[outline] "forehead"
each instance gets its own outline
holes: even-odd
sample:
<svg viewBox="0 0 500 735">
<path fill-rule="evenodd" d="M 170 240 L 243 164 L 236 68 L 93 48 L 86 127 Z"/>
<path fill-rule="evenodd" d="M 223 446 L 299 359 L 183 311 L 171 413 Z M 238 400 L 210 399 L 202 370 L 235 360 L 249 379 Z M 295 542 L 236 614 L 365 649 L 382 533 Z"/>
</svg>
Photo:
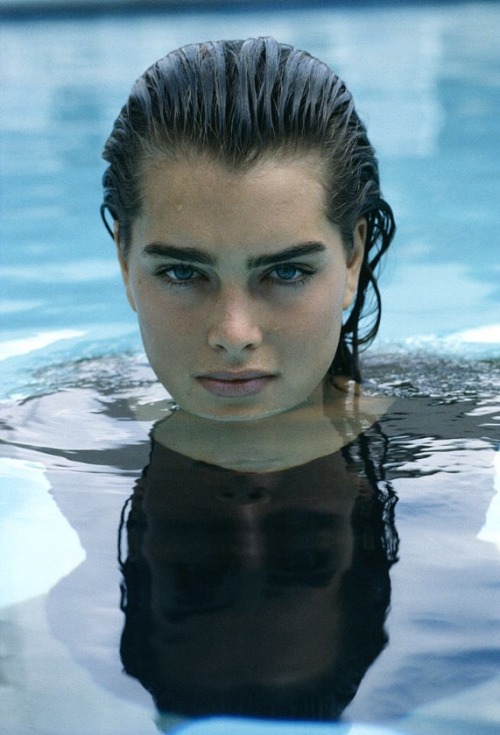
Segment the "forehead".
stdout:
<svg viewBox="0 0 500 735">
<path fill-rule="evenodd" d="M 151 160 L 144 165 L 142 180 L 142 209 L 133 230 L 140 238 L 152 240 L 164 237 L 166 228 L 170 239 L 178 235 L 196 245 L 201 241 L 207 245 L 224 242 L 228 237 L 234 243 L 240 242 L 261 241 L 263 235 L 287 241 L 294 232 L 294 239 L 314 230 L 326 224 L 326 195 L 323 183 L 323 172 L 319 155 L 310 153 L 303 155 L 266 157 L 244 170 L 236 170 L 206 156 L 196 155 L 169 160 Z"/>
</svg>

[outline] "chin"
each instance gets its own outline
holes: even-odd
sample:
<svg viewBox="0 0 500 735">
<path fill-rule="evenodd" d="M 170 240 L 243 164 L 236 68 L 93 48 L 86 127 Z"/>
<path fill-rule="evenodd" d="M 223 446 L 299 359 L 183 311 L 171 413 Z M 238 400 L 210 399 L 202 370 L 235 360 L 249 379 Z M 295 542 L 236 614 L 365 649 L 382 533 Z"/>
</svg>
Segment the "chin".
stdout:
<svg viewBox="0 0 500 735">
<path fill-rule="evenodd" d="M 258 421 L 287 412 L 304 402 L 302 401 L 298 403 L 269 408 L 263 406 L 247 407 L 238 406 L 201 409 L 198 407 L 192 408 L 179 404 L 179 408 L 186 413 L 196 416 L 199 418 L 220 422 L 227 422 L 238 423 Z"/>
</svg>

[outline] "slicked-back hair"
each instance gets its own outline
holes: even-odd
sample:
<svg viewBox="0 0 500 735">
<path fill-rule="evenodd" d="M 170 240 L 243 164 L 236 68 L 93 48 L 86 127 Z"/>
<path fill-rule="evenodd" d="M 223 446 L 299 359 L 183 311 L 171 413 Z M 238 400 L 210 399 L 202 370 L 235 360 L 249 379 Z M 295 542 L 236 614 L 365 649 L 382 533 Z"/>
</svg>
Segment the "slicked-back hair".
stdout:
<svg viewBox="0 0 500 735">
<path fill-rule="evenodd" d="M 353 245 L 353 235 L 358 221 L 365 217 L 367 225 L 365 251 L 356 298 L 342 329 L 340 341 L 330 372 L 360 380 L 358 349 L 372 341 L 378 330 L 381 313 L 381 299 L 374 270 L 393 238 L 395 227 L 392 211 L 381 195 L 377 160 L 364 125 L 356 113 L 352 96 L 341 79 L 325 64 L 307 53 L 268 38 L 190 44 L 170 53 L 150 67 L 135 83 L 104 147 L 103 156 L 109 165 L 103 177 L 104 195 L 101 213 L 111 236 L 113 231 L 106 219 L 106 211 L 117 224 L 120 244 L 125 259 L 130 248 L 132 224 L 142 210 L 142 179 L 147 163 L 160 159 L 173 160 L 194 154 L 208 155 L 234 171 L 244 171 L 265 157 L 317 154 L 325 188 L 327 217 L 339 228 L 348 257 Z"/>
</svg>

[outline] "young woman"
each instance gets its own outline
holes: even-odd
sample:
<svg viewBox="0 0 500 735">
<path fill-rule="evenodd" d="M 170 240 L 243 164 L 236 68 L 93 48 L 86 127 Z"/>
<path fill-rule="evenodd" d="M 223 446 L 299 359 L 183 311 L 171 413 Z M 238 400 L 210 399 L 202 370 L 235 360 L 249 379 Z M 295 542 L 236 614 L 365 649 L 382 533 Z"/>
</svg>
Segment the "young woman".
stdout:
<svg viewBox="0 0 500 735">
<path fill-rule="evenodd" d="M 175 402 L 175 410 L 153 427 L 150 462 L 134 492 L 127 520 L 128 556 L 122 563 L 125 623 L 121 651 L 126 671 L 141 681 L 162 713 L 202 714 L 227 712 L 276 717 L 336 718 L 352 697 L 364 672 L 386 643 L 383 627 L 389 596 L 388 569 L 396 554 L 386 548 L 383 516 L 392 519 L 393 493 L 380 488 L 371 458 L 367 431 L 385 411 L 388 402 L 351 389 L 360 382 L 358 349 L 376 335 L 380 318 L 380 299 L 373 271 L 395 234 L 391 209 L 381 197 L 377 161 L 347 88 L 327 66 L 308 54 L 267 38 L 188 45 L 159 60 L 136 82 L 105 146 L 103 218 L 116 244 L 128 298 L 138 317 L 146 354 L 157 376 Z"/>
<path fill-rule="evenodd" d="M 175 401 L 190 436 L 193 424 L 209 427 L 204 441 L 216 436 L 218 445 L 255 431 L 256 420 L 277 417 L 312 406 L 339 403 L 333 386 L 337 377 L 360 380 L 358 349 L 373 340 L 380 322 L 380 300 L 374 270 L 395 234 L 392 211 L 381 195 L 376 156 L 344 83 L 324 64 L 308 54 L 268 38 L 189 45 L 171 53 L 149 68 L 134 86 L 105 146 L 104 155 L 109 165 L 104 177 L 103 218 L 116 243 L 129 303 L 137 313 L 146 353 L 156 375 Z M 275 437 L 280 418 L 269 424 Z M 106 222 L 106 211 L 112 216 L 112 226 Z"/>
</svg>

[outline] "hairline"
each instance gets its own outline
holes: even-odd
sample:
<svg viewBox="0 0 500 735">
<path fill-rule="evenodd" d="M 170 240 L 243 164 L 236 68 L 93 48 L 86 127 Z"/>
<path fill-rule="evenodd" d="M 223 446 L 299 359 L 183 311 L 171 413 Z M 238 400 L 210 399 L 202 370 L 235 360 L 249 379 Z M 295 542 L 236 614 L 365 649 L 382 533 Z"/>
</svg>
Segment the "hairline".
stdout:
<svg viewBox="0 0 500 735">
<path fill-rule="evenodd" d="M 274 144 L 264 144 L 259 148 L 255 148 L 240 157 L 231 158 L 221 149 L 210 146 L 198 145 L 189 140 L 176 142 L 169 145 L 161 145 L 141 140 L 139 147 L 138 163 L 136 177 L 138 200 L 137 210 L 129 218 L 128 237 L 118 244 L 124 258 L 128 257 L 132 243 L 132 231 L 134 223 L 142 214 L 144 199 L 144 180 L 148 172 L 156 166 L 165 162 L 174 166 L 180 163 L 201 162 L 220 167 L 230 175 L 246 175 L 259 167 L 268 163 L 284 164 L 298 162 L 310 163 L 317 173 L 318 181 L 323 190 L 325 197 L 324 201 L 325 215 L 335 226 L 339 226 L 339 222 L 334 222 L 328 215 L 328 183 L 330 179 L 327 157 L 322 158 L 323 145 L 316 142 L 287 140 Z M 346 253 L 350 251 L 350 245 L 342 239 Z"/>
</svg>

